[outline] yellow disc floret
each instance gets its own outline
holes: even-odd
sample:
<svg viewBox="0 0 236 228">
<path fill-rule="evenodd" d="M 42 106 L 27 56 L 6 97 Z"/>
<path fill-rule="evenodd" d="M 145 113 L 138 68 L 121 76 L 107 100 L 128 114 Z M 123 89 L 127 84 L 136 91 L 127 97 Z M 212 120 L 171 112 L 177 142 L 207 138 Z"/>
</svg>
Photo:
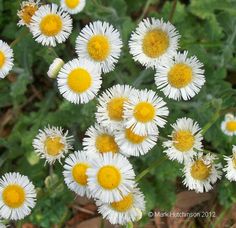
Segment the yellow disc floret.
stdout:
<svg viewBox="0 0 236 228">
<path fill-rule="evenodd" d="M 97 150 L 101 153 L 111 152 L 116 153 L 119 151 L 119 148 L 116 142 L 115 143 L 115 139 L 114 136 L 107 134 L 100 134 L 102 135 L 98 135 L 96 139 L 96 146 Z"/>
<path fill-rule="evenodd" d="M 92 79 L 90 74 L 85 70 L 81 68 L 76 68 L 78 69 L 73 70 L 68 76 L 67 82 L 69 87 L 73 92 L 78 93 L 82 93 L 89 89 L 92 83 Z"/>
<path fill-rule="evenodd" d="M 192 82 L 193 75 L 192 74 L 192 68 L 185 64 L 181 63 L 177 64 L 175 64 L 170 70 L 168 74 L 168 78 L 169 84 L 173 87 L 178 88 L 182 88 L 186 86 L 190 83 Z"/>
<path fill-rule="evenodd" d="M 236 130 L 236 120 L 231 120 L 227 122 L 226 125 L 226 129 L 231 132 L 235 132 Z"/>
<path fill-rule="evenodd" d="M 55 14 L 49 14 L 42 18 L 41 22 L 40 23 L 40 29 L 43 35 L 48 36 L 56 36 L 61 31 L 62 27 L 62 20 L 60 16 Z"/>
<path fill-rule="evenodd" d="M 109 165 L 105 166 L 104 166 L 98 171 L 97 176 L 98 183 L 105 189 L 110 190 L 117 188 L 119 185 L 121 180 L 121 176 L 120 172 L 116 167 Z"/>
<path fill-rule="evenodd" d="M 192 165 L 191 170 L 191 176 L 195 179 L 200 180 L 204 180 L 208 178 L 210 174 L 211 170 L 211 166 L 206 165 L 200 158 L 199 160 L 195 161 L 196 162 Z"/>
<path fill-rule="evenodd" d="M 79 163 L 75 165 L 72 170 L 72 175 L 75 181 L 81 185 L 87 185 L 87 178 L 88 178 L 86 173 L 87 169 L 88 167 L 89 169 L 89 165 L 85 163 Z"/>
<path fill-rule="evenodd" d="M 33 3 L 29 3 L 25 5 L 24 5 L 22 9 L 21 10 L 18 15 L 19 15 L 19 16 L 23 21 L 26 25 L 29 25 L 31 21 L 32 15 L 33 17 L 35 13 L 38 9 L 38 8 L 37 4 Z"/>
<path fill-rule="evenodd" d="M 110 118 L 111 119 L 116 121 L 120 121 L 123 120 L 123 109 L 124 103 L 127 99 L 128 98 L 121 97 L 117 98 L 119 97 L 111 99 L 108 103 L 107 106 L 107 108 L 108 114 Z"/>
<path fill-rule="evenodd" d="M 18 208 L 22 206 L 25 201 L 25 190 L 20 186 L 16 184 L 11 184 L 13 185 L 9 185 L 3 190 L 2 195 L 3 202 L 9 207 L 12 208 Z"/>
<path fill-rule="evenodd" d="M 6 58 L 4 53 L 0 51 L 0 68 L 2 68 L 3 64 L 4 66 L 5 60 Z"/>
<path fill-rule="evenodd" d="M 143 142 L 147 137 L 148 136 L 141 136 L 136 134 L 132 132 L 131 128 L 127 128 L 129 129 L 125 129 L 125 135 L 126 139 L 133 143 L 134 144 L 139 144 Z"/>
<path fill-rule="evenodd" d="M 46 150 L 48 154 L 52 156 L 56 156 L 60 154 L 64 148 L 65 146 L 61 141 L 61 137 L 48 137 L 45 141 L 44 143 L 45 147 Z"/>
<path fill-rule="evenodd" d="M 186 130 L 179 130 L 174 133 L 172 139 L 174 142 L 174 147 L 178 150 L 182 152 L 185 152 L 189 150 L 193 147 L 194 143 L 194 137 L 192 133 L 190 131 Z"/>
<path fill-rule="evenodd" d="M 73 9 L 75 8 L 79 5 L 80 1 L 81 0 L 65 0 L 65 4 L 66 4 L 68 8 Z"/>
<path fill-rule="evenodd" d="M 90 56 L 90 57 L 96 61 L 104 61 L 108 56 L 110 52 L 110 46 L 109 41 L 107 37 L 103 35 L 96 35 L 92 36 L 87 45 L 87 49 Z"/>
<path fill-rule="evenodd" d="M 128 196 L 123 197 L 123 199 L 119 201 L 111 203 L 111 207 L 115 210 L 119 212 L 124 212 L 130 209 L 133 205 L 133 195 L 131 194 L 126 195 Z"/>
<path fill-rule="evenodd" d="M 154 119 L 155 115 L 155 109 L 151 103 L 145 102 L 141 102 L 137 104 L 134 109 L 134 116 L 136 119 L 137 120 L 144 123 L 148 122 Z"/>
<path fill-rule="evenodd" d="M 169 46 L 169 38 L 166 32 L 163 31 L 159 29 L 154 29 L 147 32 L 147 33 L 144 37 L 142 47 L 144 54 L 151 58 L 156 58 L 160 56 L 165 53 Z"/>
</svg>

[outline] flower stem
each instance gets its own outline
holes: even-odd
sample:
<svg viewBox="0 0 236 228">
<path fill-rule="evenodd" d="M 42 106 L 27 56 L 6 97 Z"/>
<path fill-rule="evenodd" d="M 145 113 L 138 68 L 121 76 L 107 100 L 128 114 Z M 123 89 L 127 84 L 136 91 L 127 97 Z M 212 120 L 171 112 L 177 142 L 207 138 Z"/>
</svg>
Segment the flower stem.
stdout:
<svg viewBox="0 0 236 228">
<path fill-rule="evenodd" d="M 151 4 L 152 0 L 147 0 L 141 15 L 140 16 L 137 21 L 138 23 L 144 18 L 146 14 L 150 4 Z"/>
<path fill-rule="evenodd" d="M 21 32 L 21 34 L 13 41 L 12 42 L 10 45 L 11 48 L 13 48 L 21 39 L 27 35 L 28 35 L 29 31 L 30 30 L 23 30 L 23 32 Z"/>
<path fill-rule="evenodd" d="M 211 120 L 202 128 L 202 135 L 204 135 L 207 131 L 217 120 L 220 116 L 220 112 L 218 110 L 213 116 Z"/>
<path fill-rule="evenodd" d="M 172 8 L 169 15 L 169 21 L 171 22 L 173 18 L 176 8 L 177 4 L 177 0 L 174 0 L 173 3 Z"/>
</svg>

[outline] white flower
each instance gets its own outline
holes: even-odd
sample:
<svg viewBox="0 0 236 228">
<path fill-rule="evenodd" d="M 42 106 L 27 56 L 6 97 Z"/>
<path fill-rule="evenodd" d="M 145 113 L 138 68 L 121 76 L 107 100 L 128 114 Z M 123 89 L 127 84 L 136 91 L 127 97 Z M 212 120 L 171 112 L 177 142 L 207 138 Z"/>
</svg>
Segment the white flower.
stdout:
<svg viewBox="0 0 236 228">
<path fill-rule="evenodd" d="M 164 152 L 172 160 L 176 160 L 181 163 L 188 160 L 193 158 L 193 156 L 197 154 L 197 151 L 201 151 L 202 149 L 202 142 L 201 142 L 203 138 L 201 132 L 201 130 L 197 122 L 194 122 L 192 119 L 184 117 L 184 118 L 177 119 L 176 123 L 172 125 L 173 129 L 171 136 L 170 134 L 171 139 L 163 143 L 163 146 L 167 148 Z"/>
<path fill-rule="evenodd" d="M 119 58 L 121 51 L 122 43 L 119 31 L 114 28 L 113 26 L 106 22 L 97 21 L 91 23 L 83 28 L 76 41 L 76 51 L 80 59 L 86 59 L 94 62 L 92 63 L 101 67 L 102 72 L 107 73 L 114 70 L 116 64 Z"/>
<path fill-rule="evenodd" d="M 225 118 L 221 125 L 221 129 L 224 133 L 225 134 L 229 136 L 235 136 L 236 134 L 236 116 L 235 116 L 232 114 L 229 113 L 225 115 Z"/>
<path fill-rule="evenodd" d="M 225 156 L 225 160 L 227 163 L 227 164 L 223 170 L 226 172 L 226 178 L 231 181 L 236 181 L 236 145 L 233 145 L 232 156 L 228 157 L 229 156 Z"/>
<path fill-rule="evenodd" d="M 108 220 L 111 224 L 115 224 L 124 225 L 130 222 L 134 222 L 137 221 L 140 215 L 140 210 L 141 212 L 145 210 L 145 203 L 144 196 L 141 191 L 137 188 L 135 187 L 130 193 L 124 196 L 123 197 L 120 201 L 118 201 L 111 203 L 105 203 L 100 200 L 96 201 L 96 203 L 98 207 L 98 212 L 101 213 L 102 217 Z"/>
<path fill-rule="evenodd" d="M 97 122 L 102 126 L 113 130 L 119 129 L 123 124 L 123 120 L 124 102 L 127 101 L 134 91 L 134 90 L 131 86 L 127 85 L 116 85 L 112 87 L 103 92 L 101 96 L 99 96 L 98 101 L 99 103 L 97 107 L 96 118 Z"/>
<path fill-rule="evenodd" d="M 142 135 L 153 134 L 157 134 L 158 130 L 158 126 L 163 128 L 166 122 L 165 117 L 168 116 L 169 112 L 165 102 L 164 102 L 162 98 L 157 96 L 157 95 L 154 91 L 145 89 L 146 90 L 137 91 L 130 96 L 129 101 L 125 102 L 124 107 L 124 120 L 125 118 L 124 124 L 126 128 L 130 128 L 135 134 Z"/>
<path fill-rule="evenodd" d="M 68 136 L 68 132 L 67 130 L 64 134 L 63 132 L 64 130 L 60 127 L 56 127 L 52 126 L 52 127 L 48 126 L 43 129 L 44 130 L 39 130 L 38 134 L 33 141 L 33 146 L 35 151 L 41 158 L 45 158 L 46 160 L 49 164 L 53 164 L 56 160 L 59 160 L 59 163 L 61 158 L 64 158 L 65 154 L 71 149 L 72 149 L 71 142 L 73 138 L 72 136 Z"/>
<path fill-rule="evenodd" d="M 180 36 L 173 25 L 168 22 L 163 22 L 163 19 L 147 18 L 142 20 L 138 25 L 136 29 L 132 34 L 129 42 L 130 52 L 133 56 L 134 60 L 139 62 L 143 65 L 147 67 L 154 67 L 162 61 L 168 60 L 170 58 L 175 54 L 177 49 Z"/>
<path fill-rule="evenodd" d="M 78 151 L 71 154 L 67 157 L 65 161 L 64 170 L 63 174 L 65 179 L 65 183 L 67 184 L 68 188 L 75 192 L 77 194 L 81 196 L 84 196 L 91 197 L 91 195 L 88 189 L 87 184 L 87 173 L 86 175 L 87 169 L 91 166 L 90 164 L 90 160 L 86 152 L 82 151 Z"/>
<path fill-rule="evenodd" d="M 61 7 L 65 10 L 67 11 L 71 14 L 76 14 L 80 12 L 84 9 L 86 2 L 86 0 L 61 0 Z"/>
<path fill-rule="evenodd" d="M 96 155 L 97 154 L 101 154 L 109 152 L 118 153 L 120 152 L 120 149 L 115 139 L 115 132 L 107 128 L 102 127 L 97 124 L 94 125 L 96 126 L 91 126 L 86 132 L 83 141 L 84 150 L 92 156 Z"/>
<path fill-rule="evenodd" d="M 3 176 L 1 177 L 0 182 L 0 217 L 5 218 L 3 219 L 18 220 L 23 219 L 23 218 L 31 213 L 32 208 L 34 208 L 36 200 L 36 193 L 34 185 L 29 181 L 28 177 L 18 174 L 20 173 L 7 173 Z"/>
<path fill-rule="evenodd" d="M 201 193 L 205 191 L 206 193 L 214 187 L 212 185 L 216 183 L 217 179 L 221 179 L 221 171 L 218 169 L 222 168 L 220 163 L 216 164 L 214 162 L 217 157 L 213 155 L 208 154 L 206 155 L 201 154 L 203 153 L 198 153 L 196 159 L 192 161 L 188 161 L 185 165 L 184 170 L 183 169 L 185 178 L 183 181 L 184 185 L 190 190 L 194 190 L 197 192 Z"/>
<path fill-rule="evenodd" d="M 149 134 L 141 136 L 134 133 L 131 129 L 132 128 L 120 128 L 122 129 L 116 131 L 115 136 L 116 141 L 121 151 L 121 153 L 127 156 L 138 156 L 146 154 L 149 151 L 155 146 L 158 138 L 158 131 L 152 134 Z"/>
<path fill-rule="evenodd" d="M 55 58 L 53 62 L 50 66 L 48 71 L 47 74 L 50 78 L 56 78 L 60 70 L 63 66 L 64 65 L 64 61 L 63 60 L 59 58 Z"/>
<path fill-rule="evenodd" d="M 74 59 L 65 64 L 61 69 L 57 77 L 58 87 L 60 92 L 64 98 L 73 103 L 78 104 L 87 103 L 95 97 L 100 88 L 102 83 L 101 76 L 101 72 L 99 66 L 94 65 L 93 63 L 86 60 L 82 60 Z"/>
<path fill-rule="evenodd" d="M 55 4 L 50 4 L 52 5 L 47 4 L 49 5 L 42 5 L 35 13 L 31 19 L 31 22 L 29 26 L 31 32 L 36 41 L 41 44 L 47 46 L 56 46 L 56 43 L 62 43 L 66 41 L 66 40 L 69 36 L 72 30 L 72 20 L 70 16 L 67 12 L 65 12 Z"/>
<path fill-rule="evenodd" d="M 176 100 L 185 99 L 183 100 L 188 100 L 193 97 L 198 93 L 205 82 L 204 69 L 202 69 L 203 65 L 195 56 L 189 58 L 187 57 L 188 53 L 186 50 L 184 53 L 177 53 L 173 59 L 169 59 L 163 62 L 156 67 L 157 71 L 155 75 L 155 81 L 158 89 L 161 89 L 165 95 L 169 98 Z"/>
<path fill-rule="evenodd" d="M 12 68 L 13 66 L 13 51 L 8 44 L 1 40 L 0 41 L 0 79 L 5 78 L 6 76 Z"/>
<path fill-rule="evenodd" d="M 134 181 L 135 175 L 132 166 L 127 159 L 123 156 L 119 154 L 108 153 L 104 153 L 103 155 L 100 154 L 93 159 L 92 158 L 91 167 L 87 169 L 88 181 L 88 186 L 92 196 L 100 200 L 105 203 L 109 203 L 121 200 L 123 196 L 129 194 L 132 190 L 134 186 Z"/>
</svg>

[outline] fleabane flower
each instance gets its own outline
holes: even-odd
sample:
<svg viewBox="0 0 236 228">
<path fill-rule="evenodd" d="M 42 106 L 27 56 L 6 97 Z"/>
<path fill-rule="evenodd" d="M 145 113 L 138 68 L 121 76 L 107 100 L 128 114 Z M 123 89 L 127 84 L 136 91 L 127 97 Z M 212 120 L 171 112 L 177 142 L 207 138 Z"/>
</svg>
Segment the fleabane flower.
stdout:
<svg viewBox="0 0 236 228">
<path fill-rule="evenodd" d="M 131 95 L 129 99 L 124 105 L 124 126 L 131 129 L 134 133 L 143 136 L 149 134 L 156 134 L 158 131 L 158 127 L 164 127 L 166 122 L 165 118 L 168 116 L 169 112 L 165 102 L 164 102 L 162 98 L 157 96 L 157 95 L 154 91 L 145 89 L 143 90 L 137 91 Z"/>
<path fill-rule="evenodd" d="M 90 158 L 88 157 L 86 152 L 82 151 L 76 151 L 68 156 L 65 160 L 64 170 L 63 173 L 65 182 L 69 189 L 73 191 L 77 194 L 81 196 L 84 196 L 91 197 L 91 195 L 88 189 L 87 183 L 87 179 L 88 177 L 86 173 L 88 168 L 91 167 L 90 160 Z"/>
<path fill-rule="evenodd" d="M 61 158 L 64 158 L 65 156 L 72 147 L 71 142 L 72 144 L 73 137 L 68 135 L 68 131 L 63 132 L 65 131 L 60 127 L 56 127 L 52 126 L 53 127 L 47 126 L 49 127 L 46 127 L 42 130 L 40 129 L 38 134 L 33 141 L 33 146 L 35 151 L 41 158 L 45 158 L 48 163 L 53 164 L 57 159 L 60 163 Z"/>
<path fill-rule="evenodd" d="M 55 58 L 53 62 L 49 67 L 49 69 L 47 73 L 47 75 L 51 78 L 56 78 L 60 70 L 63 66 L 64 65 L 64 61 L 63 60 L 59 58 Z"/>
<path fill-rule="evenodd" d="M 185 52 L 176 54 L 173 59 L 168 60 L 163 62 L 156 67 L 155 81 L 157 88 L 162 90 L 166 97 L 176 100 L 184 99 L 182 100 L 188 100 L 198 94 L 201 88 L 205 84 L 205 79 L 203 65 L 195 56 L 187 57 L 188 53 L 186 50 Z"/>
<path fill-rule="evenodd" d="M 0 79 L 5 78 L 6 76 L 12 68 L 13 66 L 13 51 L 7 43 L 1 40 L 0 41 Z"/>
<path fill-rule="evenodd" d="M 172 124 L 173 130 L 170 136 L 171 139 L 163 143 L 163 146 L 167 148 L 164 151 L 171 160 L 176 160 L 181 163 L 188 160 L 193 158 L 193 156 L 197 154 L 197 151 L 201 151 L 202 149 L 202 142 L 201 142 L 203 138 L 201 132 L 201 130 L 197 122 L 194 122 L 192 119 L 184 117 L 184 118 L 177 119 L 176 123 Z"/>
<path fill-rule="evenodd" d="M 225 160 L 227 163 L 227 164 L 223 170 L 226 172 L 226 175 L 225 175 L 228 180 L 232 181 L 236 181 L 236 145 L 233 145 L 232 156 L 228 157 L 229 156 L 225 156 Z"/>
<path fill-rule="evenodd" d="M 121 40 L 119 31 L 113 27 L 113 26 L 106 22 L 96 21 L 97 22 L 92 22 L 88 25 L 83 28 L 80 33 L 76 40 L 76 51 L 80 59 L 86 59 L 93 62 L 93 64 L 97 65 L 101 67 L 102 72 L 107 73 L 114 70 L 116 64 L 120 56 L 122 46 L 122 42 Z"/>
<path fill-rule="evenodd" d="M 25 26 L 29 27 L 29 26 L 31 22 L 32 17 L 38 9 L 39 7 L 39 0 L 29 0 L 27 1 L 23 1 L 21 4 L 21 8 L 22 9 L 18 10 L 17 15 L 20 19 L 20 20 L 17 25 L 20 26 Z"/>
<path fill-rule="evenodd" d="M 36 41 L 41 44 L 47 46 L 56 46 L 57 43 L 62 43 L 66 41 L 66 40 L 69 36 L 72 30 L 72 20 L 70 16 L 67 12 L 64 11 L 55 4 L 48 4 L 46 5 L 42 5 L 35 13 L 31 18 L 31 22 L 29 27 L 32 34 Z"/>
<path fill-rule="evenodd" d="M 221 125 L 221 129 L 224 133 L 225 134 L 229 136 L 235 136 L 236 134 L 236 116 L 232 115 L 234 114 L 229 113 L 225 115 L 225 118 Z"/>
<path fill-rule="evenodd" d="M 143 193 L 136 187 L 134 187 L 130 193 L 124 196 L 123 196 L 121 200 L 110 203 L 105 203 L 100 200 L 96 201 L 96 203 L 98 207 L 98 211 L 102 216 L 103 218 L 108 220 L 111 224 L 115 224 L 124 225 L 130 222 L 136 222 L 140 216 L 140 212 L 141 210 L 141 214 L 145 209 L 145 202 Z"/>
<path fill-rule="evenodd" d="M 96 126 L 92 126 L 86 131 L 85 136 L 83 140 L 83 146 L 85 151 L 92 156 L 99 154 L 102 154 L 110 152 L 115 153 L 119 153 L 120 149 L 115 139 L 115 132 L 109 129 L 110 128 L 105 128 L 97 124 L 94 125 Z"/>
<path fill-rule="evenodd" d="M 148 18 L 142 20 L 138 25 L 136 29 L 132 34 L 129 43 L 130 51 L 135 61 L 140 62 L 143 66 L 150 67 L 154 67 L 162 61 L 170 58 L 175 54 L 177 49 L 180 36 L 175 27 L 169 22 L 164 22 L 163 19 Z"/>
<path fill-rule="evenodd" d="M 1 177 L 0 182 L 0 217 L 4 218 L 5 219 L 16 220 L 20 220 L 22 219 L 31 213 L 31 211 L 34 207 L 36 202 L 36 191 L 34 186 L 27 176 L 24 176 L 18 173 L 13 172 L 15 173 L 7 173 Z"/>
<path fill-rule="evenodd" d="M 129 100 L 130 95 L 131 96 L 135 89 L 128 85 L 116 85 L 112 87 L 103 92 L 102 95 L 99 96 L 98 101 L 99 102 L 97 107 L 96 118 L 97 121 L 101 126 L 114 130 L 118 129 L 123 126 L 123 124 L 124 102 Z"/>
<path fill-rule="evenodd" d="M 205 191 L 206 193 L 214 187 L 212 185 L 216 183 L 217 179 L 221 179 L 221 170 L 220 172 L 221 165 L 220 163 L 216 164 L 215 161 L 217 157 L 213 155 L 210 154 L 204 155 L 202 153 L 198 153 L 198 154 L 194 160 L 186 162 L 185 165 L 183 172 L 184 170 L 184 177 L 185 177 L 183 181 L 184 185 L 190 190 L 194 190 L 197 192 L 201 193 Z"/>
<path fill-rule="evenodd" d="M 128 160 L 128 159 L 123 156 L 119 154 L 109 153 L 103 153 L 105 154 L 100 154 L 91 160 L 91 167 L 87 169 L 88 181 L 88 186 L 92 196 L 100 200 L 105 203 L 111 203 L 115 201 L 120 201 L 125 196 L 131 192 L 135 184 L 134 180 L 135 176 L 132 166 Z"/>
<path fill-rule="evenodd" d="M 134 133 L 132 130 L 132 127 L 128 128 L 123 127 L 116 131 L 115 136 L 116 141 L 120 149 L 121 153 L 127 156 L 138 156 L 143 155 L 150 151 L 156 144 L 158 137 L 158 131 L 152 134 L 139 135 Z"/>
<path fill-rule="evenodd" d="M 86 2 L 86 0 L 61 0 L 61 6 L 63 9 L 71 14 L 76 14 L 80 12 L 84 9 Z"/>
</svg>

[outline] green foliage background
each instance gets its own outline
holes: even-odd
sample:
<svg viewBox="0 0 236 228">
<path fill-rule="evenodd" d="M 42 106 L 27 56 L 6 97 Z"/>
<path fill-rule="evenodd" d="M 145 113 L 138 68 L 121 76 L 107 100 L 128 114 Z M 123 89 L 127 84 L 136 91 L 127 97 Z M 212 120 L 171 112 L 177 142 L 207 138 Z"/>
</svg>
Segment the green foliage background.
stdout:
<svg viewBox="0 0 236 228">
<path fill-rule="evenodd" d="M 85 130 L 95 122 L 96 99 L 85 105 L 74 105 L 62 99 L 57 89 L 56 82 L 48 78 L 46 73 L 50 64 L 55 57 L 54 51 L 66 62 L 76 57 L 75 50 L 75 40 L 82 27 L 90 21 L 97 20 L 104 20 L 111 23 L 120 30 L 124 44 L 122 55 L 114 71 L 103 76 L 103 83 L 101 92 L 112 85 L 119 83 L 132 85 L 138 88 L 146 88 L 155 90 L 161 97 L 165 96 L 157 90 L 154 84 L 154 71 L 145 69 L 133 61 L 128 51 L 128 40 L 132 31 L 143 16 L 151 16 L 168 20 L 174 1 L 142 0 L 88 0 L 85 10 L 80 14 L 73 17 L 73 32 L 67 42 L 58 46 L 53 50 L 42 46 L 33 40 L 31 34 L 25 35 L 27 28 L 20 28 L 16 26 L 18 19 L 16 13 L 19 8 L 20 1 L 10 1 L 0 0 L 0 38 L 9 43 L 18 38 L 22 37 L 14 46 L 15 65 L 10 77 L 0 81 L 0 103 L 1 113 L 0 130 L 1 134 L 0 143 L 0 174 L 11 171 L 17 171 L 28 176 L 38 188 L 38 198 L 37 205 L 32 214 L 25 220 L 44 227 L 50 227 L 54 224 L 62 225 L 71 215 L 71 211 L 69 207 L 74 198 L 73 192 L 68 191 L 63 181 L 61 164 L 57 163 L 54 168 L 54 174 L 50 175 L 49 167 L 35 155 L 32 146 L 32 141 L 39 129 L 49 124 L 66 128 L 75 136 L 74 149 L 81 149 L 81 143 Z M 177 28 L 182 36 L 180 45 L 182 50 L 187 49 L 191 55 L 196 55 L 205 66 L 206 76 L 206 83 L 199 94 L 190 101 L 184 102 L 179 102 L 166 99 L 170 112 L 166 128 L 159 133 L 166 138 L 171 132 L 170 124 L 174 123 L 177 118 L 186 116 L 195 119 L 203 127 L 212 120 L 219 111 L 221 115 L 210 129 L 206 132 L 204 144 L 205 148 L 220 155 L 231 155 L 232 144 L 236 144 L 236 140 L 226 136 L 220 131 L 220 124 L 226 111 L 235 110 L 236 102 L 236 0 L 191 0 L 189 4 L 184 1 L 178 1 L 172 22 Z M 164 161 L 140 181 L 140 186 L 146 197 L 148 211 L 156 207 L 167 211 L 174 204 L 176 195 L 179 190 L 176 186 L 176 178 L 182 176 L 180 164 L 169 161 Z M 225 207 L 229 207 L 232 203 L 236 203 L 236 195 L 235 184 L 224 179 L 216 186 L 219 202 Z M 145 156 L 131 159 L 137 174 L 146 168 L 151 162 L 164 157 L 160 140 L 156 147 Z M 47 2 L 60 3 L 56 0 Z"/>
</svg>

